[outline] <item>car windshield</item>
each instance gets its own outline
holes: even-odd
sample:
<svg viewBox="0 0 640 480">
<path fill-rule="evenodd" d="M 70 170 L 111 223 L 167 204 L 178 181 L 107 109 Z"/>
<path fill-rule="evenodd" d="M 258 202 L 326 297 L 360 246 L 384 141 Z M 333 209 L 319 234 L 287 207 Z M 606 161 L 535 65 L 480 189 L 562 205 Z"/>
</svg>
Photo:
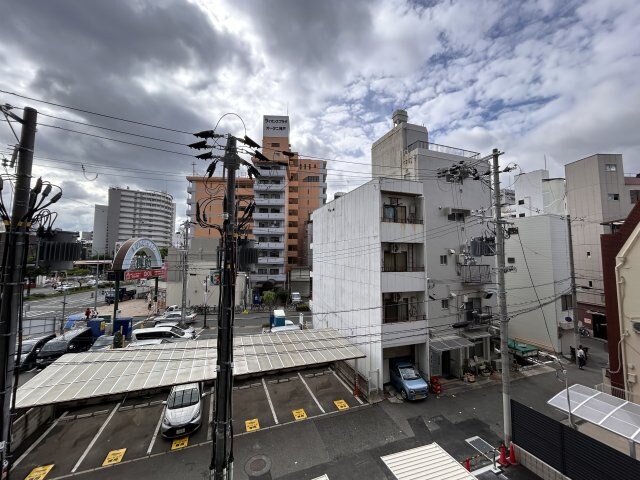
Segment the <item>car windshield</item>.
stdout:
<svg viewBox="0 0 640 480">
<path fill-rule="evenodd" d="M 184 335 L 184 331 L 179 328 L 175 327 L 171 327 L 171 332 L 179 336 L 183 336 Z"/>
<path fill-rule="evenodd" d="M 62 341 L 51 341 L 49 342 L 48 342 L 42 347 L 41 352 L 57 352 L 61 351 L 62 352 L 66 351 L 67 347 L 67 343 Z"/>
<path fill-rule="evenodd" d="M 31 352 L 34 346 L 34 343 L 25 343 L 21 345 L 21 352 L 23 353 L 27 353 Z M 17 345 L 16 347 L 16 352 L 17 350 Z"/>
<path fill-rule="evenodd" d="M 94 346 L 100 346 L 109 345 L 112 343 L 113 339 L 114 338 L 108 337 L 101 337 L 97 338 L 93 345 Z"/>
<path fill-rule="evenodd" d="M 416 371 L 413 367 L 401 367 L 400 370 L 401 375 L 403 379 L 408 380 L 414 380 L 420 378 L 420 377 Z"/>
<path fill-rule="evenodd" d="M 187 407 L 195 404 L 199 402 L 199 390 L 196 388 L 190 388 L 192 389 L 181 390 L 173 392 L 170 396 L 167 402 L 167 407 L 170 409 L 174 409 Z"/>
</svg>

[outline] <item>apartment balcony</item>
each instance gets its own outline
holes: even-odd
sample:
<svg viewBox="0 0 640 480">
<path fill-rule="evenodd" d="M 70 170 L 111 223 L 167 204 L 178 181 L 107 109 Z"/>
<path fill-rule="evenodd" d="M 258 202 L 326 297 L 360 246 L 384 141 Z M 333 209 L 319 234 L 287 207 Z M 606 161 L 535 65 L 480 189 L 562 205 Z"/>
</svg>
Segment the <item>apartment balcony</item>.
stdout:
<svg viewBox="0 0 640 480">
<path fill-rule="evenodd" d="M 286 281 L 286 274 L 258 274 L 250 273 L 250 281 L 253 283 L 272 281 L 278 283 L 282 283 Z"/>
<path fill-rule="evenodd" d="M 426 287 L 426 279 L 424 271 L 424 267 L 410 267 L 403 271 L 382 271 L 381 276 L 381 293 L 418 292 L 417 291 L 423 292 Z"/>
<path fill-rule="evenodd" d="M 258 213 L 254 212 L 252 216 L 254 220 L 284 220 L 285 216 L 284 212 L 274 213 Z"/>
<path fill-rule="evenodd" d="M 254 224 L 253 230 L 253 234 L 256 235 L 268 235 L 272 234 L 277 235 L 282 235 L 286 232 L 284 227 L 259 227 Z"/>
<path fill-rule="evenodd" d="M 264 198 L 260 198 L 259 197 L 255 198 L 256 207 L 265 206 L 284 206 L 286 201 L 284 198 L 275 199 L 271 198 L 268 199 Z"/>
<path fill-rule="evenodd" d="M 288 174 L 286 169 L 276 170 L 257 167 L 261 175 L 261 178 L 279 177 L 280 178 L 284 177 Z"/>
<path fill-rule="evenodd" d="M 258 257 L 258 264 L 283 265 L 284 263 L 284 257 L 271 257 L 265 256 L 267 257 Z"/>
<path fill-rule="evenodd" d="M 196 190 L 195 186 L 191 185 L 187 187 L 187 193 L 190 194 L 194 194 Z"/>
<path fill-rule="evenodd" d="M 459 265 L 460 273 L 462 279 L 462 283 L 469 284 L 479 284 L 490 283 L 492 280 L 491 269 L 491 265 Z"/>
<path fill-rule="evenodd" d="M 284 192 L 286 188 L 285 182 L 278 184 L 268 184 L 254 183 L 254 191 L 259 192 Z"/>
<path fill-rule="evenodd" d="M 415 321 L 400 321 L 381 324 L 382 344 L 383 348 L 421 343 L 426 343 L 428 334 L 427 324 L 427 320 L 419 320 Z"/>
<path fill-rule="evenodd" d="M 256 242 L 255 247 L 260 250 L 265 249 L 272 249 L 283 250 L 284 248 L 284 242 Z"/>
<path fill-rule="evenodd" d="M 380 233 L 382 242 L 395 242 L 400 238 L 403 243 L 424 243 L 424 229 L 422 223 L 422 219 L 413 219 L 409 218 L 403 222 L 396 222 L 382 218 L 380 227 L 381 231 Z"/>
</svg>

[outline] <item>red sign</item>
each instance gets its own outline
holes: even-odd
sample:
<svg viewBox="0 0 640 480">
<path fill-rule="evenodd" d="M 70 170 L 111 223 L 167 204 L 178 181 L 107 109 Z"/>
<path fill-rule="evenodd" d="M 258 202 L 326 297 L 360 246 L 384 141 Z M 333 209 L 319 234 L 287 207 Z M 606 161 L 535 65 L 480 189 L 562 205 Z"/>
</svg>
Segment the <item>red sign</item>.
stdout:
<svg viewBox="0 0 640 480">
<path fill-rule="evenodd" d="M 159 277 L 164 278 L 166 274 L 165 269 L 161 268 L 160 269 L 140 270 L 133 270 L 125 272 L 125 280 L 133 280 L 150 278 Z"/>
</svg>

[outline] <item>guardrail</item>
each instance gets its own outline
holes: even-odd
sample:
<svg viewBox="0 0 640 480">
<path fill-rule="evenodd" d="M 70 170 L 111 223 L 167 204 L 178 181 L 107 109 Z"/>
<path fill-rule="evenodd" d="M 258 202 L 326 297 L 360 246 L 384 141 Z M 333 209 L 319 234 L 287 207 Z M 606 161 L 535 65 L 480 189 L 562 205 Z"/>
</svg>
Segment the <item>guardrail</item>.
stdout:
<svg viewBox="0 0 640 480">
<path fill-rule="evenodd" d="M 600 392 L 606 393 L 615 397 L 635 403 L 640 403 L 640 395 L 638 395 L 620 388 L 607 384 L 601 383 L 594 386 L 595 389 Z"/>
</svg>

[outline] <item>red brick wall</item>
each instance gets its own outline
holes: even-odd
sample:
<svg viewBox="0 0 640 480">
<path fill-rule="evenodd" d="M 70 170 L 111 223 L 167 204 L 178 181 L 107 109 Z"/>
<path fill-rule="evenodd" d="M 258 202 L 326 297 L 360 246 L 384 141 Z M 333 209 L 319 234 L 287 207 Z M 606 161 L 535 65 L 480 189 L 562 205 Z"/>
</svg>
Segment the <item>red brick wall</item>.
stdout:
<svg viewBox="0 0 640 480">
<path fill-rule="evenodd" d="M 616 372 L 619 368 L 619 352 L 618 345 L 620 341 L 620 331 L 618 311 L 618 303 L 615 274 L 616 256 L 635 228 L 640 221 L 640 202 L 632 210 L 618 232 L 611 234 L 601 234 L 601 246 L 604 288 L 606 311 L 608 342 L 609 360 L 610 370 Z M 611 384 L 619 388 L 624 388 L 624 383 L 622 371 L 611 375 Z"/>
</svg>

